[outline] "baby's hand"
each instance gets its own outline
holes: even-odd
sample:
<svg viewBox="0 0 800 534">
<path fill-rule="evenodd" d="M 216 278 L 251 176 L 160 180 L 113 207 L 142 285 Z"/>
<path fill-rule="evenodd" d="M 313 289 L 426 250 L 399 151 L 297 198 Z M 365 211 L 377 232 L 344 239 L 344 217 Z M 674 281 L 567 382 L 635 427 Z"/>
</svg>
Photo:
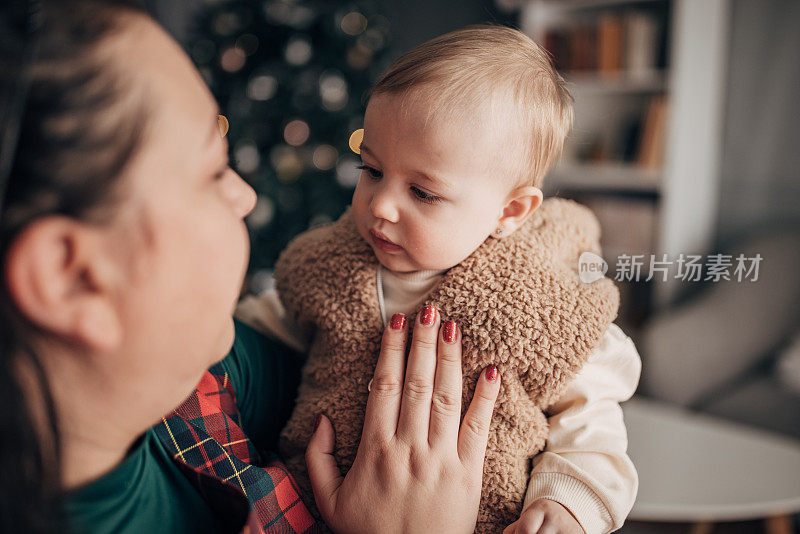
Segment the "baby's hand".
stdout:
<svg viewBox="0 0 800 534">
<path fill-rule="evenodd" d="M 555 501 L 547 499 L 540 499 L 531 503 L 523 512 L 518 520 L 511 524 L 504 530 L 502 534 L 534 534 L 538 533 L 573 534 L 584 534 L 583 528 L 571 513 L 562 505 Z"/>
</svg>

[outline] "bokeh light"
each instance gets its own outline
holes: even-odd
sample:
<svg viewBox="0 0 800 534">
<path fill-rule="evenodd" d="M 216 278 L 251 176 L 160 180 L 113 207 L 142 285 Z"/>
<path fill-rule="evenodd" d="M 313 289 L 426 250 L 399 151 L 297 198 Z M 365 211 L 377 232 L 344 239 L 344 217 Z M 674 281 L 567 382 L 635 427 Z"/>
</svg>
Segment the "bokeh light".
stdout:
<svg viewBox="0 0 800 534">
<path fill-rule="evenodd" d="M 348 101 L 349 96 L 347 83 L 342 75 L 337 71 L 327 70 L 321 75 L 319 81 L 319 90 L 322 103 L 324 108 L 330 111 L 338 111 L 344 108 Z"/>
<path fill-rule="evenodd" d="M 231 12 L 221 12 L 214 17 L 213 24 L 213 31 L 219 35 L 224 36 L 232 35 L 240 29 L 242 22 L 238 14 Z"/>
<path fill-rule="evenodd" d="M 274 147 L 270 153 L 270 161 L 276 173 L 277 178 L 281 181 L 287 183 L 295 181 L 301 175 L 303 168 L 303 164 L 301 159 L 294 148 L 287 145 L 281 144 Z"/>
<path fill-rule="evenodd" d="M 358 43 L 367 48 L 374 51 L 381 50 L 386 44 L 386 39 L 384 33 L 377 29 L 370 29 L 358 37 Z"/>
<path fill-rule="evenodd" d="M 347 50 L 346 61 L 353 69 L 362 70 L 366 68 L 371 64 L 373 57 L 373 52 L 368 48 L 358 43 Z"/>
<path fill-rule="evenodd" d="M 245 56 L 241 51 L 234 47 L 229 47 L 223 51 L 220 57 L 220 65 L 223 70 L 232 73 L 239 71 L 245 65 Z"/>
<path fill-rule="evenodd" d="M 338 156 L 338 151 L 332 145 L 324 144 L 316 147 L 313 153 L 312 160 L 315 167 L 321 170 L 331 170 L 336 164 Z"/>
<path fill-rule="evenodd" d="M 234 157 L 236 161 L 236 166 L 237 170 L 243 173 L 252 173 L 258 170 L 260 162 L 260 155 L 258 149 L 252 140 L 243 140 L 238 142 L 234 151 Z"/>
<path fill-rule="evenodd" d="M 252 77 L 248 82 L 246 90 L 247 97 L 252 100 L 261 101 L 265 101 L 271 99 L 276 93 L 278 85 L 278 81 L 274 76 L 261 74 Z"/>
<path fill-rule="evenodd" d="M 337 165 L 336 170 L 336 178 L 338 183 L 342 186 L 348 188 L 352 188 L 356 186 L 359 180 L 360 172 L 357 167 L 360 162 L 356 159 L 350 156 L 343 156 Z"/>
<path fill-rule="evenodd" d="M 247 223 L 250 228 L 257 229 L 267 226 L 273 219 L 275 211 L 275 205 L 272 199 L 263 195 L 258 195 L 255 206 L 246 219 Z"/>
<path fill-rule="evenodd" d="M 266 2 L 264 5 L 264 14 L 266 19 L 271 22 L 278 25 L 286 23 L 290 18 L 292 9 L 288 2 L 280 1 L 275 2 Z"/>
<path fill-rule="evenodd" d="M 284 139 L 289 145 L 296 146 L 300 146 L 308 140 L 310 134 L 310 130 L 308 124 L 301 120 L 292 120 L 284 127 Z"/>
<path fill-rule="evenodd" d="M 300 66 L 305 64 L 311 59 L 312 53 L 312 47 L 310 42 L 305 36 L 295 36 L 290 39 L 285 48 L 284 56 L 288 64 L 295 66 Z"/>
<path fill-rule="evenodd" d="M 349 35 L 353 35 L 353 36 L 361 34 L 367 28 L 367 20 L 365 16 L 358 12 L 350 12 L 343 17 L 341 21 L 340 26 L 343 32 Z"/>
</svg>

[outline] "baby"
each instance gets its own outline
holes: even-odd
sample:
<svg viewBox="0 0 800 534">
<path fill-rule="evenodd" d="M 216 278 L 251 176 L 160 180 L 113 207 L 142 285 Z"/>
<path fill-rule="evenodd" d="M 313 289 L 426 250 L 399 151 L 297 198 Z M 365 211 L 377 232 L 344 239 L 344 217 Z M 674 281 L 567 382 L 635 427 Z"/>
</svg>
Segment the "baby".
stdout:
<svg viewBox="0 0 800 534">
<path fill-rule="evenodd" d="M 353 463 L 361 432 L 370 383 L 386 322 L 452 320 L 463 334 L 464 400 L 471 399 L 481 369 L 496 363 L 503 379 L 490 431 L 476 532 L 499 532 L 515 521 L 516 532 L 536 532 L 547 525 L 566 532 L 608 532 L 620 527 L 633 504 L 639 479 L 626 453 L 626 435 L 619 403 L 631 396 L 638 382 L 641 362 L 631 341 L 614 323 L 619 301 L 617 289 L 607 277 L 587 285 L 577 275 L 578 256 L 587 250 L 599 253 L 599 227 L 592 213 L 576 203 L 558 198 L 542 202 L 541 182 L 560 152 L 572 120 L 571 98 L 542 48 L 516 29 L 476 25 L 435 38 L 399 58 L 371 90 L 364 121 L 361 174 L 350 207 L 337 222 L 300 234 L 282 254 L 275 268 L 276 291 L 242 301 L 238 317 L 308 352 L 295 410 L 281 436 L 281 454 L 308 498 L 313 503 L 303 456 L 318 413 L 327 414 L 336 431 L 335 455 L 343 474 Z"/>
</svg>

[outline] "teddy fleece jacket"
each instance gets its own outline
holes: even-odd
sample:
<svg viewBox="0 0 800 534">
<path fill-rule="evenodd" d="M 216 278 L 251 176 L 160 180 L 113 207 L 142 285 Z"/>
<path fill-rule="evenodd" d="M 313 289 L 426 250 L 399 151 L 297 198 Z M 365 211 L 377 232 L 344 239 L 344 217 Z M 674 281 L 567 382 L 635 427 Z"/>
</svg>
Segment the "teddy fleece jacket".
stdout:
<svg viewBox="0 0 800 534">
<path fill-rule="evenodd" d="M 599 225 L 589 210 L 574 202 L 561 199 L 547 199 L 524 226 L 506 239 L 488 239 L 462 263 L 449 270 L 423 303 L 437 306 L 443 319 L 456 320 L 463 334 L 464 406 L 472 396 L 479 372 L 492 362 L 499 366 L 503 379 L 490 430 L 477 532 L 499 532 L 520 515 L 533 457 L 543 449 L 549 431 L 543 410 L 565 389 L 616 316 L 620 294 L 612 282 L 605 278 L 587 285 L 579 280 L 576 270 L 579 255 L 585 251 L 599 252 Z M 300 327 L 315 332 L 294 412 L 281 436 L 281 452 L 308 498 L 313 503 L 303 456 L 318 412 L 327 414 L 336 429 L 335 456 L 343 473 L 351 466 L 356 454 L 368 393 L 367 386 L 377 359 L 383 325 L 377 301 L 376 272 L 378 263 L 368 244 L 358 235 L 349 210 L 336 223 L 301 234 L 285 249 L 276 266 L 275 283 L 288 316 Z"/>
<path fill-rule="evenodd" d="M 606 534 L 622 527 L 633 506 L 638 490 L 638 474 L 627 452 L 627 432 L 620 403 L 630 398 L 636 390 L 641 373 L 641 359 L 633 341 L 615 324 L 611 324 L 596 348 L 560 396 L 545 411 L 550 432 L 544 449 L 534 457 L 523 509 L 538 500 L 547 499 L 560 503 L 577 519 L 586 534 Z M 289 320 L 273 286 L 256 295 L 248 295 L 237 305 L 236 316 L 258 330 L 306 354 L 310 345 L 309 333 L 301 331 Z M 397 276 L 383 268 L 380 284 L 385 293 L 385 318 L 395 313 L 409 314 L 418 308 L 435 283 L 426 289 L 426 284 L 407 283 L 405 275 Z M 393 293 L 396 299 L 388 297 L 386 291 Z M 438 283 L 440 273 L 433 282 Z"/>
</svg>

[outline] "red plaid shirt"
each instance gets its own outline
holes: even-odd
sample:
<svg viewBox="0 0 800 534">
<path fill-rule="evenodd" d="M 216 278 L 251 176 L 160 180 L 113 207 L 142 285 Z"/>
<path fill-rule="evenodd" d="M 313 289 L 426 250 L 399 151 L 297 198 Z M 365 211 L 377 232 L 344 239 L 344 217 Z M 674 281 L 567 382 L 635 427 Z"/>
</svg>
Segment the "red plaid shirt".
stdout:
<svg viewBox="0 0 800 534">
<path fill-rule="evenodd" d="M 263 459 L 241 428 L 241 420 L 233 387 L 227 373 L 220 363 L 206 372 L 196 389 L 184 403 L 155 427 L 158 437 L 170 452 L 179 466 L 214 511 L 249 534 L 263 533 L 306 533 L 323 532 L 324 527 L 315 521 L 302 501 L 295 481 L 276 456 Z"/>
</svg>

